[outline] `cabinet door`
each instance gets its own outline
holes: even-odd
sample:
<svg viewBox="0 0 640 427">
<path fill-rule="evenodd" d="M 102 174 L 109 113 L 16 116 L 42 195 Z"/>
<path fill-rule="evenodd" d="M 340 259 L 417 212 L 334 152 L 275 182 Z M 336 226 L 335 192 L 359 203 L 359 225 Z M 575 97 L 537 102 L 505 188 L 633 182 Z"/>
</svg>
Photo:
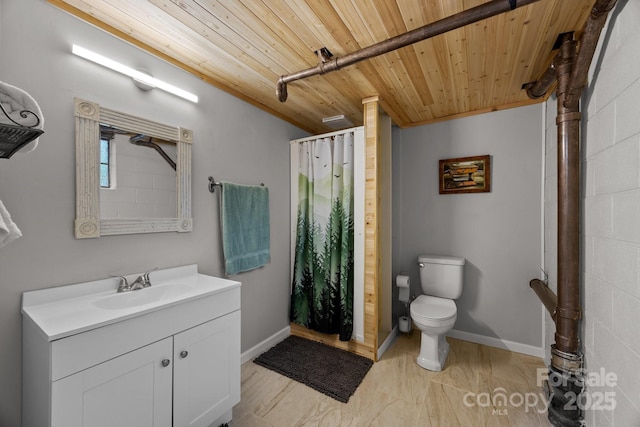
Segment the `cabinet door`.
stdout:
<svg viewBox="0 0 640 427">
<path fill-rule="evenodd" d="M 172 405 L 172 338 L 167 338 L 54 382 L 52 386 L 52 427 L 171 427 Z"/>
<path fill-rule="evenodd" d="M 240 310 L 188 330 L 174 336 L 174 426 L 184 427 L 189 426 L 207 427 L 232 408 L 240 399 Z"/>
</svg>

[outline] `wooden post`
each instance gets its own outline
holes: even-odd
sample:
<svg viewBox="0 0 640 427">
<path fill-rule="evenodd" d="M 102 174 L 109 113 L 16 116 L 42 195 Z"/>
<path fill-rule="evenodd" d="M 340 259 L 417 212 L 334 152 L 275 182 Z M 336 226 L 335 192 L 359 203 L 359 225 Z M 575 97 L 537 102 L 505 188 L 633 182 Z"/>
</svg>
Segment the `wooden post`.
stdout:
<svg viewBox="0 0 640 427">
<path fill-rule="evenodd" d="M 377 292 L 380 273 L 379 268 L 380 262 L 379 233 L 380 200 L 379 196 L 380 170 L 380 137 L 379 114 L 379 98 L 375 96 L 363 100 L 364 108 L 365 148 L 366 152 L 365 171 L 365 256 L 364 293 L 365 297 L 364 306 L 364 313 L 365 321 L 364 328 L 365 342 L 373 344 L 374 353 L 377 357 L 378 339 L 378 315 L 377 311 L 378 303 L 378 296 Z"/>
</svg>

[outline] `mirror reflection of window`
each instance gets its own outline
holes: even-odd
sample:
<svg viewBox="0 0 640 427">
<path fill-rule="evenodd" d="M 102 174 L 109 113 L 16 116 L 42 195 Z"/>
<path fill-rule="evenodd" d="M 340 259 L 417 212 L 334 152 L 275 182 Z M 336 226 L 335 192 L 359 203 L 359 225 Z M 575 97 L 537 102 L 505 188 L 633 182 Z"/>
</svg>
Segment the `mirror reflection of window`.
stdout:
<svg viewBox="0 0 640 427">
<path fill-rule="evenodd" d="M 100 188 L 112 188 L 111 169 L 111 144 L 109 139 L 100 139 Z"/>
</svg>

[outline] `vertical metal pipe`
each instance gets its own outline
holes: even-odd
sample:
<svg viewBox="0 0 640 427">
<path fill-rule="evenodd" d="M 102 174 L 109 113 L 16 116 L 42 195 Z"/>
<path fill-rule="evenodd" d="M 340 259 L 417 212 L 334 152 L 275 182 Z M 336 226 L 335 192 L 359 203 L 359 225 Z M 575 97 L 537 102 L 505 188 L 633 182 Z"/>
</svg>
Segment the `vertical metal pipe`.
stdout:
<svg viewBox="0 0 640 427">
<path fill-rule="evenodd" d="M 584 32 L 580 39 L 580 48 L 573 68 L 572 75 L 565 100 L 565 104 L 574 106 L 579 103 L 582 91 L 586 84 L 588 73 L 601 32 L 606 22 L 609 12 L 615 7 L 617 0 L 597 0 L 585 25 Z"/>
<path fill-rule="evenodd" d="M 556 121 L 558 134 L 558 268 L 557 304 L 555 312 L 556 333 L 555 342 L 551 349 L 551 365 L 549 369 L 550 395 L 548 410 L 548 419 L 554 426 L 571 427 L 581 427 L 581 410 L 571 403 L 572 396 L 578 401 L 582 401 L 583 385 L 578 376 L 582 369 L 582 355 L 579 350 L 578 328 L 581 315 L 580 305 L 579 278 L 580 265 L 579 260 L 580 190 L 580 120 L 579 103 L 569 106 L 565 101 L 571 82 L 571 76 L 576 60 L 576 45 L 572 32 L 561 36 L 560 52 L 554 61 L 557 72 L 557 98 L 558 112 Z"/>
<path fill-rule="evenodd" d="M 581 316 L 579 292 L 580 255 L 579 250 L 580 190 L 580 118 L 579 105 L 565 106 L 565 101 L 576 56 L 576 45 L 571 33 L 562 39 L 561 49 L 556 66 L 558 83 L 557 94 L 558 113 L 557 118 L 558 144 L 558 303 L 556 311 L 556 330 L 555 337 L 556 349 L 565 353 L 577 353 L 579 349 L 578 332 L 579 320 Z"/>
<path fill-rule="evenodd" d="M 554 59 L 557 82 L 557 95 L 558 187 L 558 270 L 557 300 L 554 319 L 556 324 L 555 344 L 551 346 L 551 365 L 549 369 L 549 391 L 548 419 L 554 426 L 571 427 L 582 427 L 582 409 L 574 403 L 583 401 L 584 383 L 582 374 L 583 362 L 579 339 L 579 322 L 581 317 L 580 298 L 580 251 L 579 244 L 580 210 L 580 99 L 598 38 L 609 11 L 615 6 L 616 0 L 597 0 L 582 36 L 580 52 L 576 55 L 576 45 L 572 34 L 562 34 L 560 52 Z M 554 304 L 554 295 L 542 282 L 533 280 L 531 286 L 550 312 Z M 541 93 L 548 83 L 552 83 L 547 70 L 543 83 L 537 84 L 535 94 Z"/>
</svg>

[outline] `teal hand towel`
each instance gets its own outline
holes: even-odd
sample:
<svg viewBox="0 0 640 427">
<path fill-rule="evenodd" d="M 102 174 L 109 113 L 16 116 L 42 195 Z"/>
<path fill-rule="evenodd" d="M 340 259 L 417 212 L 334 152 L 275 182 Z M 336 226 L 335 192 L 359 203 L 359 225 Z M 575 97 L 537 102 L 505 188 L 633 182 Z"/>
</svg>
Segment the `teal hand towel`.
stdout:
<svg viewBox="0 0 640 427">
<path fill-rule="evenodd" d="M 225 270 L 227 275 L 231 275 L 261 267 L 270 261 L 270 233 L 269 200 L 268 188 L 261 186 L 253 186 L 234 184 L 222 181 L 222 204 L 221 208 L 223 252 L 225 261 Z"/>
</svg>

